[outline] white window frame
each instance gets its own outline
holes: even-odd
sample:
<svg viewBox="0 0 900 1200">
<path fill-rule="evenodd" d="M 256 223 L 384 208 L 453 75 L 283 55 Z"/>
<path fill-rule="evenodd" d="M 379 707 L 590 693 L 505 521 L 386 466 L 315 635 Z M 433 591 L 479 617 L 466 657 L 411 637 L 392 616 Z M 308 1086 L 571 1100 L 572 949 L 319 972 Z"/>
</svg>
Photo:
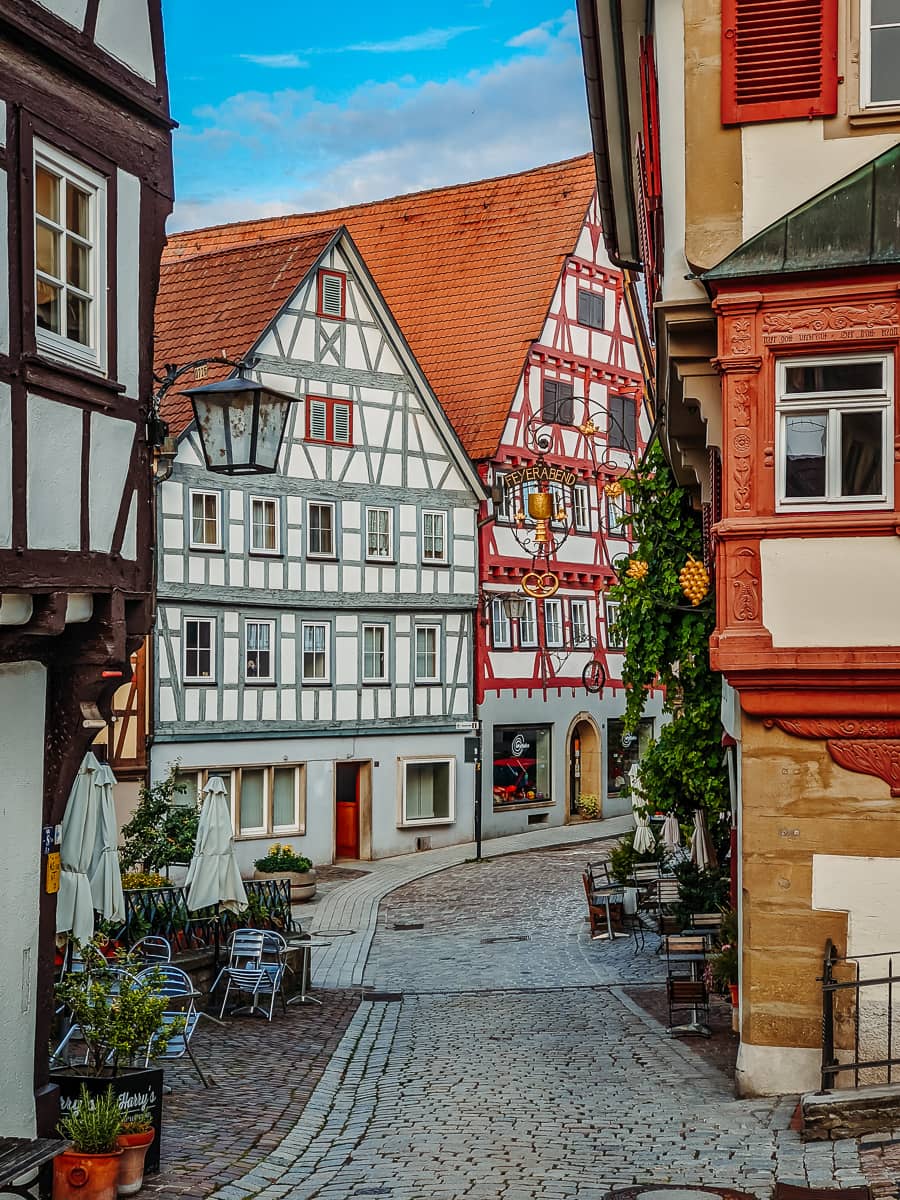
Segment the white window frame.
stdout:
<svg viewBox="0 0 900 1200">
<path fill-rule="evenodd" d="M 508 615 L 502 598 L 494 598 L 491 602 L 491 644 L 493 649 L 509 649 L 511 645 L 511 621 Z"/>
<path fill-rule="evenodd" d="M 575 530 L 579 532 L 591 532 L 591 521 L 590 490 L 587 484 L 580 483 L 573 486 L 573 522 Z"/>
<path fill-rule="evenodd" d="M 523 649 L 529 649 L 539 647 L 539 634 L 537 620 L 537 603 L 535 599 L 528 597 L 525 602 L 525 615 L 518 620 L 519 646 Z M 526 639 L 524 631 L 531 631 Z"/>
<path fill-rule="evenodd" d="M 606 506 L 607 532 L 609 536 L 629 540 L 630 536 L 630 530 L 622 525 L 624 518 L 631 515 L 627 493 L 623 493 L 616 497 L 606 495 Z"/>
<path fill-rule="evenodd" d="M 329 501 L 309 500 L 307 506 L 307 557 L 315 559 L 334 560 L 337 556 L 336 506 L 334 502 Z M 330 551 L 312 550 L 312 524 L 311 515 L 313 507 L 328 508 L 331 512 L 331 538 L 332 546 Z"/>
<path fill-rule="evenodd" d="M 240 837 L 262 836 L 266 834 L 271 820 L 271 798 L 270 789 L 271 785 L 270 772 L 265 765 L 256 766 L 251 764 L 233 769 L 230 793 L 233 815 L 232 820 L 236 835 Z M 243 803 L 243 777 L 245 771 L 253 771 L 261 773 L 263 782 L 262 809 L 262 825 L 246 826 L 242 825 Z"/>
<path fill-rule="evenodd" d="M 222 512 L 223 508 L 221 492 L 208 489 L 189 489 L 188 517 L 189 527 L 189 546 L 191 550 L 212 551 L 222 550 L 223 545 Z M 196 541 L 194 535 L 194 498 L 213 498 L 215 502 L 215 521 L 216 539 L 214 543 Z M 204 517 L 204 522 L 208 519 Z"/>
<path fill-rule="evenodd" d="M 215 618 L 187 615 L 182 618 L 182 683 L 198 683 L 206 685 L 214 685 L 216 681 L 216 655 L 217 649 L 216 622 Z M 189 624 L 204 624 L 210 628 L 210 644 L 209 648 L 210 662 L 210 675 L 192 675 L 188 673 L 187 666 L 188 647 L 187 642 L 187 629 Z"/>
<path fill-rule="evenodd" d="M 316 686 L 329 686 L 331 678 L 331 663 L 330 659 L 331 641 L 331 624 L 326 621 L 302 621 L 301 626 L 300 659 L 301 675 L 301 683 Z M 307 675 L 305 657 L 306 653 L 305 644 L 305 631 L 309 628 L 323 628 L 325 632 L 324 657 L 324 677 Z M 314 650 L 310 653 L 319 653 Z"/>
<path fill-rule="evenodd" d="M 272 766 L 269 792 L 270 796 L 268 815 L 268 820 L 273 834 L 305 834 L 305 783 L 306 775 L 305 764 L 295 763 L 277 763 Z M 274 818 L 274 774 L 276 770 L 292 770 L 294 774 L 294 822 L 289 825 L 276 825 Z"/>
<path fill-rule="evenodd" d="M 280 497 L 252 495 L 249 498 L 249 534 L 248 541 L 250 552 L 255 555 L 276 556 L 281 554 Z M 269 505 L 273 506 L 274 516 L 274 548 L 258 546 L 254 542 L 254 508 L 255 504 Z"/>
<path fill-rule="evenodd" d="M 36 186 L 38 165 L 76 185 L 91 196 L 90 231 L 90 292 L 74 289 L 90 299 L 90 339 L 87 345 L 38 326 L 35 312 L 35 336 L 38 349 L 54 357 L 90 370 L 105 372 L 107 363 L 107 292 L 108 288 L 107 237 L 107 182 L 105 178 L 84 164 L 43 141 L 35 139 L 33 144 L 34 176 L 32 224 L 34 235 L 33 285 L 36 294 L 38 276 L 36 227 L 38 222 Z M 65 296 L 69 286 L 64 278 L 58 281 L 62 284 L 61 306 L 63 318 L 65 313 Z M 63 230 L 65 240 L 64 227 L 41 216 L 41 223 Z M 65 265 L 60 262 L 60 269 L 65 277 Z M 65 258 L 65 244 L 63 240 L 63 258 Z"/>
<path fill-rule="evenodd" d="M 365 506 L 365 553 L 366 561 L 373 562 L 395 562 L 394 543 L 394 530 L 393 511 L 390 507 L 382 506 Z M 369 524 L 370 514 L 385 514 L 387 518 L 387 548 L 385 553 L 373 552 L 370 545 L 370 537 L 372 533 Z M 380 531 L 375 530 L 375 538 L 383 536 Z"/>
<path fill-rule="evenodd" d="M 452 756 L 429 756 L 398 758 L 400 795 L 399 799 L 400 809 L 398 827 L 446 826 L 455 823 L 456 778 L 456 758 Z M 407 813 L 407 764 L 425 765 L 430 764 L 448 764 L 449 768 L 448 786 L 449 792 L 448 817 L 436 817 L 408 818 Z"/>
<path fill-rule="evenodd" d="M 362 625 L 361 650 L 362 657 L 361 668 L 361 679 L 364 684 L 384 684 L 389 682 L 390 627 L 387 623 L 379 622 L 367 622 Z M 383 635 L 383 670 L 381 675 L 366 675 L 366 633 L 371 630 L 380 630 Z"/>
<path fill-rule="evenodd" d="M 620 603 L 616 601 L 606 600 L 605 606 L 607 644 L 608 650 L 617 650 L 624 651 L 626 647 L 624 641 L 618 636 L 614 638 L 611 632 L 617 621 L 620 608 Z"/>
<path fill-rule="evenodd" d="M 586 650 L 591 648 L 590 605 L 588 599 L 574 598 L 570 600 L 571 641 L 574 648 Z M 584 636 L 580 639 L 576 636 L 578 624 L 582 625 Z M 582 614 L 580 622 L 575 614 Z"/>
<path fill-rule="evenodd" d="M 873 100 L 871 96 L 871 56 L 872 34 L 872 13 L 871 0 L 860 0 L 860 45 L 859 49 L 860 93 L 860 107 L 864 109 L 889 110 L 900 108 L 900 84 L 898 84 L 898 94 L 895 98 L 886 100 Z M 877 28 L 898 28 L 900 22 L 880 25 Z"/>
<path fill-rule="evenodd" d="M 441 626 L 433 622 L 417 622 L 414 627 L 413 662 L 414 680 L 416 684 L 432 684 L 441 682 Z M 420 633 L 425 634 L 430 631 L 434 633 L 434 675 L 419 675 L 419 655 L 418 646 Z"/>
<path fill-rule="evenodd" d="M 280 762 L 271 765 L 247 763 L 234 766 L 206 768 L 201 767 L 179 768 L 178 776 L 193 776 L 198 799 L 211 776 L 221 776 L 228 787 L 228 801 L 233 833 L 236 839 L 251 839 L 276 834 L 289 835 L 295 837 L 304 836 L 306 832 L 306 763 Z M 243 830 L 240 826 L 240 795 L 243 770 L 261 770 L 265 771 L 264 796 L 264 826 Z M 292 770 L 294 774 L 294 822 L 290 825 L 274 825 L 274 770 Z"/>
<path fill-rule="evenodd" d="M 558 598 L 548 598 L 543 600 L 544 610 L 544 625 L 545 643 L 548 648 L 560 648 L 564 645 L 562 600 Z M 558 635 L 553 641 L 550 637 L 551 623 L 555 625 Z M 549 615 L 551 612 L 556 614 L 552 621 Z"/>
<path fill-rule="evenodd" d="M 423 510 L 422 517 L 422 562 L 430 564 L 446 564 L 448 560 L 448 546 L 449 526 L 448 515 L 445 510 Z M 442 556 L 427 555 L 426 550 L 428 534 L 427 529 L 428 518 L 439 518 L 442 528 L 441 538 L 443 546 L 443 552 Z M 434 543 L 435 536 L 432 526 L 431 538 Z"/>
<path fill-rule="evenodd" d="M 276 621 L 267 619 L 245 618 L 243 633 L 243 661 L 244 683 L 250 685 L 265 683 L 275 683 L 276 655 L 277 644 L 276 637 Z M 269 630 L 269 656 L 270 672 L 266 675 L 250 675 L 247 670 L 248 656 L 251 652 L 248 645 L 248 629 L 250 625 L 259 626 L 267 626 Z M 259 648 L 253 653 L 260 654 Z"/>
<path fill-rule="evenodd" d="M 840 509 L 869 510 L 890 508 L 893 504 L 894 438 L 894 396 L 893 359 L 890 354 L 846 354 L 797 358 L 781 358 L 776 363 L 775 438 L 776 473 L 776 512 L 819 512 Z M 844 496 L 835 490 L 841 482 L 840 414 L 846 412 L 882 412 L 882 483 L 884 490 L 879 496 Z M 826 497 L 786 497 L 786 421 L 788 417 L 823 411 L 827 412 L 826 449 Z M 839 365 L 877 361 L 883 364 L 883 389 L 843 393 L 831 391 L 785 395 L 786 372 L 790 367 Z"/>
</svg>

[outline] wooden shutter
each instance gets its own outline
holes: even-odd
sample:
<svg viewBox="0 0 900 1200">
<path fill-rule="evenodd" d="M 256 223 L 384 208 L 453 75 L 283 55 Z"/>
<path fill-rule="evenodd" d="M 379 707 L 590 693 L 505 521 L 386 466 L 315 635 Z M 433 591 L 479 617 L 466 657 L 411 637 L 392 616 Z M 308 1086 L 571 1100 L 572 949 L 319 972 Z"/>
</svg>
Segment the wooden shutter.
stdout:
<svg viewBox="0 0 900 1200">
<path fill-rule="evenodd" d="M 333 409 L 333 441 L 348 444 L 351 440 L 351 410 L 349 404 L 337 403 Z"/>
<path fill-rule="evenodd" d="M 323 441 L 327 440 L 327 405 L 324 401 L 309 399 L 308 404 L 308 421 L 307 436 L 309 440 Z"/>
<path fill-rule="evenodd" d="M 552 380 L 545 380 L 543 384 L 542 405 L 542 419 L 549 423 L 567 424 L 572 425 L 574 417 L 574 402 L 572 385 Z"/>
<path fill-rule="evenodd" d="M 722 4 L 722 119 L 723 125 L 835 115 L 837 108 L 837 0 L 726 0 Z"/>
<path fill-rule="evenodd" d="M 339 319 L 344 317 L 344 276 L 336 272 L 321 271 L 319 275 L 319 314 Z"/>
</svg>

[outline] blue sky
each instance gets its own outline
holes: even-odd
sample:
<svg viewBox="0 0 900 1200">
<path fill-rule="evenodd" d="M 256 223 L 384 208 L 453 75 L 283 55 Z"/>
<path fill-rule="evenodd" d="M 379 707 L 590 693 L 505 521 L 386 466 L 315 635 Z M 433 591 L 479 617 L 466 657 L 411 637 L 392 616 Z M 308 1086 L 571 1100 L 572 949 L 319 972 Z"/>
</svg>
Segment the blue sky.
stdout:
<svg viewBox="0 0 900 1200">
<path fill-rule="evenodd" d="M 546 0 L 325 0 L 163 0 L 172 109 L 181 126 L 175 133 L 176 203 L 170 229 L 183 229 L 243 218 L 317 209 L 505 173 L 579 154 L 590 147 L 575 11 Z"/>
</svg>

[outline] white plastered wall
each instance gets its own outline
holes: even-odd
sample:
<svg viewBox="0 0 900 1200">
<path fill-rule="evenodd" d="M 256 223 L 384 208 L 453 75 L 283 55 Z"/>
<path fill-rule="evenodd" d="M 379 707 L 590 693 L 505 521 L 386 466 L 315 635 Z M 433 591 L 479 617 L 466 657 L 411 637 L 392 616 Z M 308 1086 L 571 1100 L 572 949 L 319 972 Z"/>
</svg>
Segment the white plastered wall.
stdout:
<svg viewBox="0 0 900 1200">
<path fill-rule="evenodd" d="M 0 665 L 0 780 L 0 827 L 4 832 L 0 845 L 0 878 L 3 882 L 3 918 L 0 922 L 0 1050 L 0 1136 L 35 1136 L 35 1121 L 33 1089 L 39 905 L 41 888 L 40 859 L 43 796 L 46 669 L 38 663 L 28 662 Z"/>
</svg>

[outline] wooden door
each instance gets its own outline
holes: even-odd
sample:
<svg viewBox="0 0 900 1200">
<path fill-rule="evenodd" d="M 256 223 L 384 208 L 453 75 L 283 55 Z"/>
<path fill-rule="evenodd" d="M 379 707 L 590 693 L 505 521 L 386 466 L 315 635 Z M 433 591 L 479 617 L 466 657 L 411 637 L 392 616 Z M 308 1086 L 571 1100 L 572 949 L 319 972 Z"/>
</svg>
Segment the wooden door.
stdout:
<svg viewBox="0 0 900 1200">
<path fill-rule="evenodd" d="M 335 802 L 336 810 L 335 823 L 336 829 L 335 858 L 359 859 L 359 763 L 335 763 Z"/>
</svg>

